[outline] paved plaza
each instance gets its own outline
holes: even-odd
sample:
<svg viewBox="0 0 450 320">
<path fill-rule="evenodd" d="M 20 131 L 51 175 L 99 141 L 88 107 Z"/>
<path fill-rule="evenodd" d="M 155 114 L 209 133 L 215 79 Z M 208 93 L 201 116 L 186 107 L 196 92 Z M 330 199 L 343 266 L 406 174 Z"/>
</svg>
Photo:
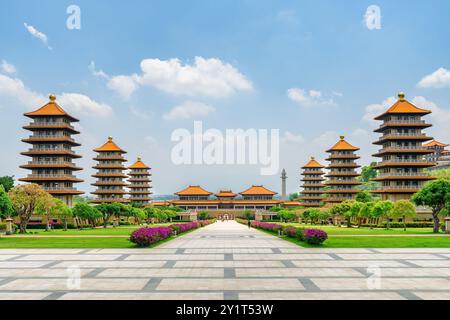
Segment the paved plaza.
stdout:
<svg viewBox="0 0 450 320">
<path fill-rule="evenodd" d="M 214 224 L 187 234 L 153 249 L 0 249 L 0 299 L 58 299 L 62 300 L 79 299 L 105 300 L 110 299 L 241 299 L 245 300 L 276 299 L 450 299 L 450 249 L 308 249 L 299 247 L 289 242 L 231 221 Z"/>
</svg>

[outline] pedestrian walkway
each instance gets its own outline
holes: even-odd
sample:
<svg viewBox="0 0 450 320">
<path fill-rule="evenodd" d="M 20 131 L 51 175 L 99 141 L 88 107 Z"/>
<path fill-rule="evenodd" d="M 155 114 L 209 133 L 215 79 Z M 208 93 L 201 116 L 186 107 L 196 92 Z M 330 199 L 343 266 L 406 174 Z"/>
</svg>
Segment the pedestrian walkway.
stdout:
<svg viewBox="0 0 450 320">
<path fill-rule="evenodd" d="M 246 300 L 273 299 L 450 299 L 450 249 L 307 249 L 232 221 L 219 222 L 179 237 L 156 248 L 148 249 L 0 249 L 0 299 L 219 299 L 242 299 Z"/>
</svg>

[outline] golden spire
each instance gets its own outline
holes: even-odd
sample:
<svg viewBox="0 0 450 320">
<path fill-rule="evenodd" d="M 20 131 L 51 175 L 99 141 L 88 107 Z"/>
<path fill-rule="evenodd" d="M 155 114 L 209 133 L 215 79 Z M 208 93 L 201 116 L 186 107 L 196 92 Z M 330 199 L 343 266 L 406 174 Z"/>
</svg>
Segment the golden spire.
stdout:
<svg viewBox="0 0 450 320">
<path fill-rule="evenodd" d="M 342 136 L 341 134 L 340 139 L 342 142 L 345 138 L 345 136 L 343 135 Z"/>
<path fill-rule="evenodd" d="M 141 156 L 138 156 L 137 159 L 137 161 L 141 161 Z"/>
<path fill-rule="evenodd" d="M 315 160 L 315 157 L 313 156 L 311 156 L 311 160 Z"/>
<path fill-rule="evenodd" d="M 108 139 L 110 142 L 114 139 L 113 138 L 112 136 L 109 136 Z"/>
<path fill-rule="evenodd" d="M 398 97 L 400 101 L 404 101 L 405 100 L 405 96 L 406 96 L 404 92 L 399 92 L 398 95 Z"/>
<path fill-rule="evenodd" d="M 56 100 L 56 96 L 54 94 L 50 94 L 49 96 L 49 100 L 52 102 L 54 102 Z"/>
</svg>

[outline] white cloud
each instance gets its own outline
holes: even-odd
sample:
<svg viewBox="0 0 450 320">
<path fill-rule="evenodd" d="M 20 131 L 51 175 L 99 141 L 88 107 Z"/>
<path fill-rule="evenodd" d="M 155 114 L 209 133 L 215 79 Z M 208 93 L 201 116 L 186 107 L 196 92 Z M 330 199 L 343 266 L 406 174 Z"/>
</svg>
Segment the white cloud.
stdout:
<svg viewBox="0 0 450 320">
<path fill-rule="evenodd" d="M 16 69 L 14 65 L 7 62 L 8 61 L 3 60 L 1 61 L 0 70 L 1 70 L 6 73 L 11 74 L 16 73 Z"/>
<path fill-rule="evenodd" d="M 52 49 L 48 44 L 48 39 L 47 35 L 41 32 L 32 26 L 27 24 L 28 23 L 24 23 L 24 25 L 28 32 L 34 37 L 38 39 L 43 43 L 46 45 L 49 50 L 53 50 Z"/>
<path fill-rule="evenodd" d="M 393 97 L 389 97 L 379 104 L 372 104 L 367 106 L 365 110 L 365 113 L 363 117 L 363 120 L 368 122 L 373 126 L 377 126 L 378 121 L 374 120 L 375 117 L 380 115 L 383 113 L 394 104 L 397 100 L 397 99 Z"/>
<path fill-rule="evenodd" d="M 327 106 L 337 106 L 333 98 L 325 98 L 321 92 L 316 90 L 310 90 L 308 91 L 304 89 L 298 88 L 291 88 L 287 90 L 288 98 L 304 107 Z"/>
<path fill-rule="evenodd" d="M 108 83 L 108 88 L 109 88 L 115 91 L 124 98 L 128 99 L 139 86 L 138 82 L 136 81 L 138 80 L 137 75 L 127 76 L 122 76 L 116 76 L 112 77 Z"/>
<path fill-rule="evenodd" d="M 140 65 L 142 73 L 141 75 L 134 74 L 129 76 L 123 75 L 113 77 L 108 84 L 109 88 L 119 92 L 123 97 L 128 97 L 140 86 L 152 87 L 167 93 L 175 95 L 223 97 L 231 95 L 239 91 L 248 91 L 253 89 L 252 84 L 246 77 L 230 64 L 225 63 L 218 59 L 214 58 L 206 59 L 202 57 L 196 57 L 195 61 L 192 65 L 186 64 L 183 65 L 179 59 L 162 60 L 156 59 L 146 59 L 142 61 Z"/>
<path fill-rule="evenodd" d="M 88 115 L 107 116 L 112 114 L 112 108 L 107 104 L 98 102 L 93 100 L 89 97 L 85 95 L 76 93 L 63 93 L 58 99 L 60 104 L 67 110 L 73 111 L 74 113 Z"/>
<path fill-rule="evenodd" d="M 88 67 L 88 68 L 92 75 L 99 78 L 108 79 L 110 78 L 108 74 L 107 74 L 102 70 L 96 70 L 95 62 L 93 61 L 91 61 L 91 62 Z"/>
<path fill-rule="evenodd" d="M 439 88 L 450 87 L 450 71 L 444 68 L 440 68 L 434 72 L 433 73 L 422 78 L 418 84 L 419 87 L 424 88 Z"/>
<path fill-rule="evenodd" d="M 204 117 L 208 116 L 211 113 L 215 111 L 215 108 L 205 104 L 199 102 L 187 101 L 175 107 L 167 113 L 163 115 L 164 120 L 169 120 L 186 119 Z"/>
<path fill-rule="evenodd" d="M 284 143 L 288 143 L 299 144 L 304 142 L 305 141 L 304 137 L 300 134 L 297 135 L 288 131 L 285 131 L 283 137 L 282 135 L 281 142 Z"/>
<path fill-rule="evenodd" d="M 0 98 L 10 99 L 17 102 L 28 110 L 33 110 L 45 104 L 49 99 L 43 94 L 35 92 L 27 88 L 21 80 L 0 74 Z M 112 113 L 112 108 L 106 104 L 97 102 L 85 95 L 77 93 L 64 93 L 57 97 L 58 99 L 58 103 L 69 113 L 100 116 L 106 116 Z"/>
</svg>

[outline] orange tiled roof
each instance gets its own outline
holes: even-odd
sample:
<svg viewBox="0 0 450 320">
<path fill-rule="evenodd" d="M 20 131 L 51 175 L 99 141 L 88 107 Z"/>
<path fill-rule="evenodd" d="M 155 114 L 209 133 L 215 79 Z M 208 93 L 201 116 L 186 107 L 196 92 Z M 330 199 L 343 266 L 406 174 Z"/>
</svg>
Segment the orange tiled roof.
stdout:
<svg viewBox="0 0 450 320">
<path fill-rule="evenodd" d="M 42 116 L 66 116 L 70 118 L 75 122 L 80 121 L 66 113 L 66 111 L 55 102 L 56 98 L 53 94 L 49 96 L 50 101 L 46 104 L 40 108 L 34 111 L 26 113 L 24 115 L 29 117 Z"/>
<path fill-rule="evenodd" d="M 94 151 L 99 152 L 104 152 L 113 151 L 111 152 L 118 151 L 123 153 L 127 153 L 119 147 L 113 142 L 113 138 L 110 136 L 108 139 L 108 141 L 100 147 L 96 149 L 94 149 Z"/>
<path fill-rule="evenodd" d="M 237 195 L 231 191 L 232 190 L 228 191 L 221 190 L 220 192 L 215 195 L 218 197 L 234 197 Z"/>
<path fill-rule="evenodd" d="M 198 186 L 190 186 L 185 189 L 179 192 L 175 193 L 177 195 L 211 195 L 212 193 L 203 189 L 202 187 Z"/>
<path fill-rule="evenodd" d="M 128 168 L 131 169 L 149 169 L 151 168 L 146 165 L 146 164 L 142 162 L 140 157 L 138 157 L 136 162 Z"/>
<path fill-rule="evenodd" d="M 281 205 L 290 206 L 301 206 L 301 202 L 297 201 L 286 201 L 281 203 L 283 204 Z"/>
<path fill-rule="evenodd" d="M 261 185 L 259 186 L 255 186 L 255 185 L 240 193 L 242 195 L 274 195 L 278 193 L 270 190 L 269 190 Z"/>
<path fill-rule="evenodd" d="M 402 113 L 411 114 L 418 114 L 425 115 L 431 113 L 431 111 L 429 110 L 419 108 L 414 105 L 405 99 L 405 94 L 401 92 L 401 93 L 398 94 L 398 101 L 392 106 L 384 113 L 380 115 L 375 118 L 377 120 L 381 120 L 385 115 L 390 114 L 404 114 Z"/>
<path fill-rule="evenodd" d="M 445 144 L 433 139 L 433 140 L 427 143 L 423 144 L 424 147 L 433 147 L 435 146 L 446 147 L 450 145 L 446 144 Z"/>
<path fill-rule="evenodd" d="M 336 151 L 354 151 L 361 150 L 358 148 L 353 146 L 346 141 L 345 142 L 344 136 L 341 136 L 340 139 L 331 149 L 327 150 L 327 152 Z"/>
<path fill-rule="evenodd" d="M 321 165 L 321 164 L 316 161 L 314 157 L 311 157 L 311 160 L 302 168 L 323 168 L 325 167 Z"/>
</svg>

